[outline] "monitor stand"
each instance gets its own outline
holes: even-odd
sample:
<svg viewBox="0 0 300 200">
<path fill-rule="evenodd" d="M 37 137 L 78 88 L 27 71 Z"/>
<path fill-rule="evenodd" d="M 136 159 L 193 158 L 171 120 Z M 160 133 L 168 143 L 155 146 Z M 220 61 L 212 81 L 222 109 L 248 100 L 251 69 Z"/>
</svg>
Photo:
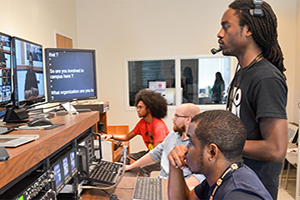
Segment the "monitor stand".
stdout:
<svg viewBox="0 0 300 200">
<path fill-rule="evenodd" d="M 73 114 L 77 114 L 83 112 L 91 112 L 91 109 L 77 109 L 69 102 L 65 102 L 67 103 L 60 103 L 62 107 L 66 110 L 67 113 Z"/>
<path fill-rule="evenodd" d="M 76 109 L 73 105 L 70 104 L 70 102 L 65 102 L 67 103 L 61 103 L 62 106 L 68 113 L 73 114 L 77 114 L 78 113 Z"/>
<path fill-rule="evenodd" d="M 23 123 L 28 121 L 29 116 L 25 108 L 19 108 L 14 107 L 7 109 L 3 120 L 3 121 L 7 123 Z"/>
</svg>

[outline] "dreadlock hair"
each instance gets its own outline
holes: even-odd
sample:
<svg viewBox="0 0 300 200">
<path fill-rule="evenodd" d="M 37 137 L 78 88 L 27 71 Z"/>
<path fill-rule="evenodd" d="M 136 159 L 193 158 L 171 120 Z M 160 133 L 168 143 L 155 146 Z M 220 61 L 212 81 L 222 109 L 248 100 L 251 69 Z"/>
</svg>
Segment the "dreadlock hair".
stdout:
<svg viewBox="0 0 300 200">
<path fill-rule="evenodd" d="M 242 28 L 243 26 L 248 25 L 254 39 L 256 43 L 262 50 L 263 56 L 273 64 L 277 68 L 283 73 L 287 69 L 284 67 L 283 60 L 284 60 L 282 51 L 278 42 L 277 23 L 277 18 L 271 7 L 267 2 L 263 2 L 262 7 L 263 15 L 262 17 L 254 16 L 251 13 L 255 6 L 252 0 L 236 0 L 230 4 L 229 8 L 236 10 L 236 13 L 239 18 L 239 24 Z"/>
<path fill-rule="evenodd" d="M 150 111 L 153 117 L 160 119 L 164 118 L 167 114 L 167 102 L 165 98 L 159 93 L 150 90 L 144 89 L 137 93 L 135 97 L 135 101 L 134 106 L 137 106 L 138 102 L 142 101 Z"/>
<path fill-rule="evenodd" d="M 226 160 L 231 161 L 242 161 L 243 150 L 246 139 L 246 131 L 244 126 L 241 120 L 237 116 L 233 114 L 229 111 L 219 110 L 209 110 L 201 113 L 197 115 L 192 119 L 192 123 L 196 123 L 195 129 L 195 133 L 196 137 L 200 140 L 202 149 L 204 149 L 205 146 L 213 143 L 216 144 L 224 156 Z"/>
</svg>

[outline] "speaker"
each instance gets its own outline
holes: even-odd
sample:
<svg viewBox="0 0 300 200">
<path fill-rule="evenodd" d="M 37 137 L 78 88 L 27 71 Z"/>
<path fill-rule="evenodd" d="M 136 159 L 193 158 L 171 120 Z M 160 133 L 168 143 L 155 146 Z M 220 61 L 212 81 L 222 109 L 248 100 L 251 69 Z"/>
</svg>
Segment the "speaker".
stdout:
<svg viewBox="0 0 300 200">
<path fill-rule="evenodd" d="M 3 121 L 7 123 L 16 123 L 27 122 L 28 120 L 28 116 L 29 118 L 27 111 L 23 108 L 9 108 L 6 112 L 6 113 L 4 117 Z"/>
</svg>

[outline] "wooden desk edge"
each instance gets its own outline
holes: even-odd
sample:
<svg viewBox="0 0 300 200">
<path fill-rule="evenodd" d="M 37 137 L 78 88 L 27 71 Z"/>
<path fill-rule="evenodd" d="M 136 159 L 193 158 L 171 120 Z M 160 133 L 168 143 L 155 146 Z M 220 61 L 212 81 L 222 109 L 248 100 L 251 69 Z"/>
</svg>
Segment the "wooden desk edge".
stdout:
<svg viewBox="0 0 300 200">
<path fill-rule="evenodd" d="M 29 131 L 31 135 L 32 134 L 39 134 L 40 138 L 36 141 L 22 145 L 22 146 L 8 150 L 10 157 L 6 162 L 0 162 L 0 189 L 23 174 L 27 171 L 41 162 L 46 158 L 65 145 L 81 134 L 90 127 L 97 123 L 99 119 L 99 113 L 95 111 L 93 112 L 85 113 L 81 113 L 77 116 L 60 116 L 55 120 L 53 120 L 53 123 L 59 122 L 61 123 L 65 123 L 65 127 L 59 127 L 55 129 L 49 130 L 34 130 L 22 130 L 17 134 L 28 134 Z M 52 132 L 52 135 L 49 135 L 50 131 Z M 61 121 L 63 119 L 66 121 Z M 16 134 L 12 132 L 11 134 Z"/>
</svg>

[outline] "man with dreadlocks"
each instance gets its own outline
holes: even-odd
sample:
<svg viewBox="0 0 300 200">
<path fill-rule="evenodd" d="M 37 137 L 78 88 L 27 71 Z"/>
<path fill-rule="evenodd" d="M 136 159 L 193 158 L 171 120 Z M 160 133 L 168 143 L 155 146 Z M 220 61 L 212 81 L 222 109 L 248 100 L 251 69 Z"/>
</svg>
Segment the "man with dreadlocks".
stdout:
<svg viewBox="0 0 300 200">
<path fill-rule="evenodd" d="M 127 159 L 130 161 L 126 164 L 131 164 L 137 160 L 142 157 L 159 144 L 164 140 L 167 135 L 168 135 L 169 131 L 165 123 L 162 119 L 167 115 L 167 103 L 164 97 L 159 93 L 145 89 L 142 89 L 135 97 L 135 104 L 134 104 L 137 108 L 137 115 L 141 118 L 133 130 L 129 133 L 125 135 L 104 135 L 101 139 L 113 139 L 123 141 L 128 141 L 137 135 L 141 135 L 148 149 L 148 151 L 142 151 L 136 153 L 132 153 L 127 156 Z M 160 160 L 143 167 L 144 176 L 149 176 L 151 171 L 160 171 Z"/>
<path fill-rule="evenodd" d="M 247 131 L 247 140 L 243 151 L 244 163 L 254 170 L 274 199 L 277 199 L 279 176 L 281 170 L 287 147 L 287 118 L 286 114 L 287 94 L 287 88 L 284 74 L 283 55 L 277 39 L 277 20 L 274 12 L 268 3 L 257 0 L 235 0 L 224 13 L 221 23 L 221 29 L 217 35 L 219 45 L 224 55 L 229 56 L 235 56 L 238 60 L 238 64 L 237 71 L 234 78 L 231 83 L 227 105 L 228 110 L 237 115 L 243 122 Z"/>
</svg>

